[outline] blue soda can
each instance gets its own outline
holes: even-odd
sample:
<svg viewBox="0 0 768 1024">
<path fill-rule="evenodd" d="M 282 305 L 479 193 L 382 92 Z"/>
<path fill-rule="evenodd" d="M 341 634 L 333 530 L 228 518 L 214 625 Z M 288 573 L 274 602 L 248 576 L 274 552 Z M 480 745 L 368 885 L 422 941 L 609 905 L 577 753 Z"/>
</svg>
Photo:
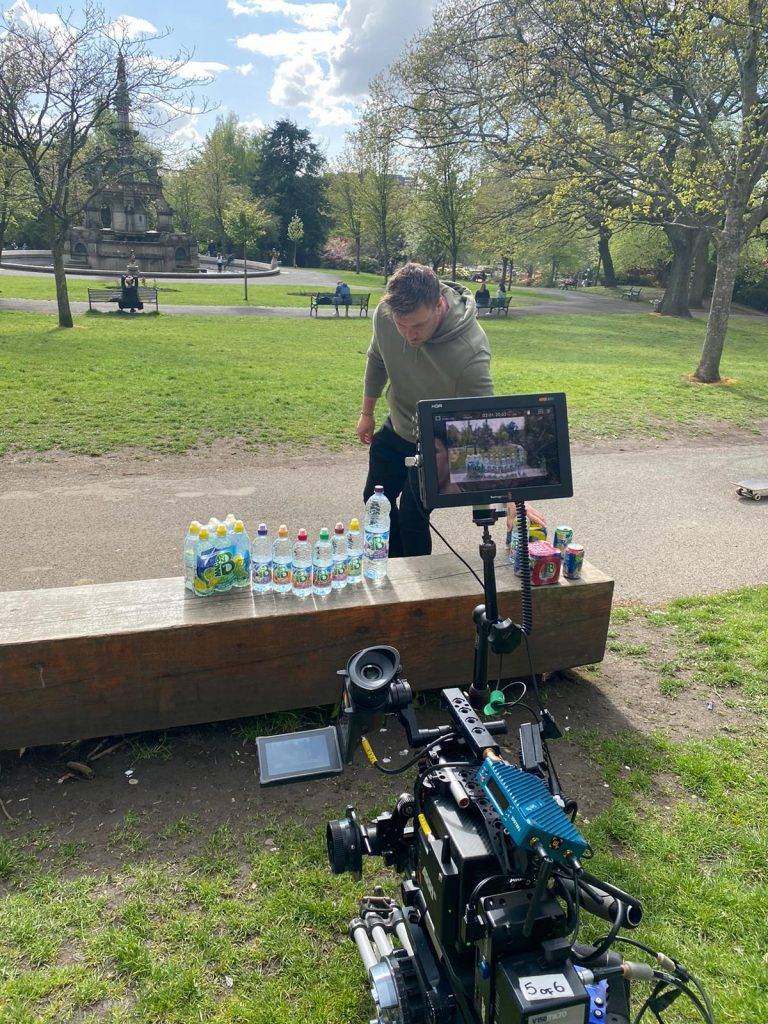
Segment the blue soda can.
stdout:
<svg viewBox="0 0 768 1024">
<path fill-rule="evenodd" d="M 553 545 L 564 553 L 566 549 L 573 541 L 573 529 L 564 525 L 556 526 L 553 539 Z"/>
<path fill-rule="evenodd" d="M 578 579 L 581 575 L 584 557 L 584 547 L 579 544 L 569 544 L 565 550 L 563 558 L 563 574 L 566 579 Z"/>
</svg>

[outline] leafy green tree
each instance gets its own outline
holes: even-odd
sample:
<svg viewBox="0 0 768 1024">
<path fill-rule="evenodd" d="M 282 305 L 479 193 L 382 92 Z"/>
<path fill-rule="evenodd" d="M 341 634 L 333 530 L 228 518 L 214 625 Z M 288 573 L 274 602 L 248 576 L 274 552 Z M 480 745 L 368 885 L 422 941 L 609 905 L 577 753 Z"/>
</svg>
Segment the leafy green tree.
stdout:
<svg viewBox="0 0 768 1024">
<path fill-rule="evenodd" d="M 297 248 L 303 239 L 305 232 L 303 222 L 296 211 L 288 224 L 287 235 L 293 246 L 293 251 L 292 255 L 293 261 L 293 266 L 296 267 L 297 263 Z"/>
<path fill-rule="evenodd" d="M 17 153 L 8 149 L 0 148 L 0 261 L 7 231 L 17 226 L 34 210 L 34 203 L 31 184 L 26 167 Z"/>
<path fill-rule="evenodd" d="M 347 134 L 346 143 L 341 155 L 335 162 L 331 173 L 328 178 L 328 197 L 335 228 L 353 243 L 355 255 L 355 272 L 360 274 L 360 266 L 364 217 L 364 189 L 366 168 L 358 133 L 353 131 Z"/>
<path fill-rule="evenodd" d="M 475 185 L 467 157 L 458 146 L 447 144 L 425 152 L 419 162 L 416 177 L 416 190 L 424 235 L 440 242 L 443 250 L 450 261 L 452 281 L 457 277 L 457 264 L 459 253 L 467 238 L 474 215 Z"/>
<path fill-rule="evenodd" d="M 263 204 L 256 200 L 249 200 L 237 198 L 224 211 L 224 225 L 228 236 L 237 244 L 242 246 L 244 269 L 244 300 L 248 302 L 248 248 L 253 245 L 264 233 L 269 223 L 270 218 Z"/>
<path fill-rule="evenodd" d="M 396 129 L 389 117 L 373 104 L 368 104 L 364 110 L 357 129 L 365 173 L 363 185 L 363 203 L 366 225 L 374 241 L 385 282 L 390 271 L 396 237 L 403 232 L 405 206 L 402 191 L 402 180 L 398 170 L 402 165 L 402 157 L 398 149 Z"/>
</svg>

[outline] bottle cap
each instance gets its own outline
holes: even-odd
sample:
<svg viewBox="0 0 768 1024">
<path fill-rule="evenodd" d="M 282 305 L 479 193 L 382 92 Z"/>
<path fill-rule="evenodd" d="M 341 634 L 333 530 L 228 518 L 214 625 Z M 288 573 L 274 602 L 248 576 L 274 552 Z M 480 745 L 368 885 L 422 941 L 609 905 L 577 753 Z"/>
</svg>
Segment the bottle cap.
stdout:
<svg viewBox="0 0 768 1024">
<path fill-rule="evenodd" d="M 268 535 L 268 530 L 266 523 L 261 523 L 258 527 L 257 533 L 261 536 Z"/>
<path fill-rule="evenodd" d="M 236 521 L 235 515 L 230 512 L 225 518 L 224 523 L 229 526 L 233 525 Z"/>
<path fill-rule="evenodd" d="M 349 531 L 360 531 L 360 524 L 359 520 L 355 517 L 350 520 L 349 525 Z"/>
<path fill-rule="evenodd" d="M 209 530 L 215 530 L 218 525 L 219 525 L 220 521 L 217 517 L 213 516 L 209 518 L 208 526 Z"/>
<path fill-rule="evenodd" d="M 335 526 L 334 531 L 336 534 L 343 535 L 344 531 L 344 526 L 343 522 L 337 522 Z"/>
<path fill-rule="evenodd" d="M 226 537 L 228 531 L 226 525 L 220 523 L 216 528 L 216 535 L 220 537 Z"/>
<path fill-rule="evenodd" d="M 233 531 L 239 533 L 244 532 L 244 525 L 242 521 L 236 520 L 233 526 Z"/>
<path fill-rule="evenodd" d="M 297 538 L 298 541 L 306 541 L 308 538 L 307 530 L 303 528 L 298 531 Z"/>
<path fill-rule="evenodd" d="M 283 537 L 288 537 L 288 530 L 286 525 L 283 524 L 279 526 L 278 532 L 278 536 Z"/>
<path fill-rule="evenodd" d="M 383 493 L 383 485 L 379 484 L 375 485 L 374 491 L 377 493 Z"/>
<path fill-rule="evenodd" d="M 199 534 L 199 538 L 202 540 L 207 540 L 209 537 L 209 530 L 205 527 L 201 527 Z"/>
<path fill-rule="evenodd" d="M 191 522 L 188 529 L 188 533 L 194 534 L 198 534 L 201 529 L 201 524 L 196 520 Z"/>
<path fill-rule="evenodd" d="M 319 541 L 329 541 L 329 530 L 326 528 L 322 528 L 319 532 Z"/>
</svg>

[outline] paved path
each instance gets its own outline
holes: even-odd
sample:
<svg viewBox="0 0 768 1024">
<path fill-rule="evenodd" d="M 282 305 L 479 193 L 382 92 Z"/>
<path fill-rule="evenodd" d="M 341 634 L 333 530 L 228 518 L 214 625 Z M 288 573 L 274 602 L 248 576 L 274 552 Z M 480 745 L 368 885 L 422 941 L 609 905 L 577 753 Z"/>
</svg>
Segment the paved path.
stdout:
<svg viewBox="0 0 768 1024">
<path fill-rule="evenodd" d="M 178 573 L 183 528 L 190 519 L 236 512 L 252 527 L 262 519 L 273 529 L 284 520 L 293 531 L 303 524 L 313 530 L 360 512 L 359 496 L 365 475 L 366 453 L 361 449 L 335 455 L 319 452 L 297 459 L 279 454 L 235 455 L 221 447 L 221 452 L 181 456 L 101 457 L 7 458 L 0 460 L 0 520 L 5 525 L 6 551 L 13 547 L 10 524 L 35 516 L 35 529 L 25 549 L 0 560 L 0 590 L 10 590 L 168 576 Z M 750 444 L 713 446 L 667 445 L 631 451 L 578 451 L 573 454 L 575 498 L 541 504 L 551 524 L 572 524 L 591 561 L 615 577 L 617 598 L 658 602 L 676 596 L 768 582 L 768 501 L 757 503 L 737 499 L 733 483 L 740 478 L 768 475 L 768 437 Z M 435 521 L 462 553 L 476 556 L 479 539 L 466 509 L 435 513 Z M 501 524 L 495 532 L 500 547 L 504 541 Z"/>
</svg>

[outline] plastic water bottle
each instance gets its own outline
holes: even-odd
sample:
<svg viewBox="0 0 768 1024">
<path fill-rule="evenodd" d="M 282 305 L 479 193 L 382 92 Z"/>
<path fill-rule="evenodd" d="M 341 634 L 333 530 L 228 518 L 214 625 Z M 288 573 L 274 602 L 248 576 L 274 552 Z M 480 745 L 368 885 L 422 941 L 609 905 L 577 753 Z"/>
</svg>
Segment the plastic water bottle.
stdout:
<svg viewBox="0 0 768 1024">
<path fill-rule="evenodd" d="M 363 576 L 363 542 L 360 524 L 358 518 L 352 518 L 350 522 L 347 536 L 348 548 L 347 575 L 347 582 L 352 585 L 361 583 Z"/>
<path fill-rule="evenodd" d="M 300 529 L 293 547 L 293 568 L 292 591 L 295 596 L 302 598 L 312 595 L 312 552 L 306 529 Z"/>
<path fill-rule="evenodd" d="M 200 523 L 196 521 L 192 521 L 188 528 L 184 543 L 184 550 L 183 559 L 185 587 L 190 590 L 194 590 L 194 581 L 196 569 L 196 548 L 201 527 Z"/>
<path fill-rule="evenodd" d="M 220 523 L 216 530 L 213 546 L 215 553 L 216 592 L 228 592 L 234 586 L 235 576 L 234 545 L 225 524 Z"/>
<path fill-rule="evenodd" d="M 385 578 L 387 574 L 391 504 L 384 493 L 382 485 L 376 485 L 373 493 L 366 503 L 364 527 L 364 576 L 375 581 Z"/>
<path fill-rule="evenodd" d="M 199 532 L 195 548 L 195 573 L 192 589 L 196 596 L 204 597 L 209 596 L 215 592 L 216 579 L 215 574 L 215 559 L 216 553 L 207 527 L 202 527 Z"/>
<path fill-rule="evenodd" d="M 251 562 L 252 568 L 252 588 L 255 593 L 266 593 L 272 589 L 272 543 L 268 535 L 268 527 L 263 523 L 258 526 L 257 534 L 253 541 Z"/>
<path fill-rule="evenodd" d="M 251 564 L 250 539 L 242 521 L 235 520 L 232 527 L 232 532 L 230 536 L 230 541 L 234 546 L 234 552 L 233 559 L 235 568 L 234 575 L 234 587 L 241 589 L 250 587 L 251 581 Z"/>
<path fill-rule="evenodd" d="M 291 592 L 292 584 L 293 545 L 289 537 L 287 526 L 282 524 L 278 530 L 278 534 L 273 546 L 272 568 L 273 588 L 277 593 L 286 594 Z"/>
<path fill-rule="evenodd" d="M 346 588 L 348 577 L 348 543 L 343 522 L 338 522 L 335 527 L 332 542 L 333 563 L 332 582 L 332 589 L 339 590 Z"/>
<path fill-rule="evenodd" d="M 313 551 L 313 568 L 312 573 L 313 593 L 318 596 L 327 596 L 332 591 L 334 562 L 332 543 L 328 528 L 322 528 Z"/>
</svg>

